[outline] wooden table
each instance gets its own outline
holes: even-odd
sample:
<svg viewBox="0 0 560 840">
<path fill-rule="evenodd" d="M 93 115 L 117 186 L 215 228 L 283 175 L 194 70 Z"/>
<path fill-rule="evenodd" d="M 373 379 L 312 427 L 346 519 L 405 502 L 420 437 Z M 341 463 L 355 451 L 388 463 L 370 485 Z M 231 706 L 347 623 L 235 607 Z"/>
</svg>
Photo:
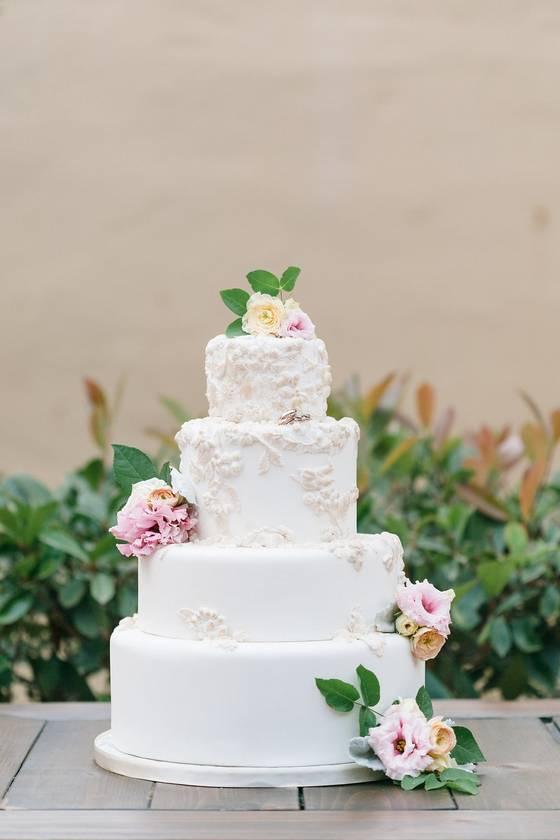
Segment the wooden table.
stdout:
<svg viewBox="0 0 560 840">
<path fill-rule="evenodd" d="M 471 797 L 442 791 L 406 793 L 388 782 L 324 788 L 254 789 L 218 789 L 176 786 L 125 778 L 103 771 L 92 762 L 93 737 L 108 727 L 109 705 L 101 704 L 0 705 L 0 840 L 122 840 L 155 840 L 336 840 L 469 840 L 560 839 L 560 700 L 508 703 L 459 700 L 436 703 L 436 710 L 472 727 L 489 762 L 481 768 L 482 786 L 479 796 Z"/>
</svg>

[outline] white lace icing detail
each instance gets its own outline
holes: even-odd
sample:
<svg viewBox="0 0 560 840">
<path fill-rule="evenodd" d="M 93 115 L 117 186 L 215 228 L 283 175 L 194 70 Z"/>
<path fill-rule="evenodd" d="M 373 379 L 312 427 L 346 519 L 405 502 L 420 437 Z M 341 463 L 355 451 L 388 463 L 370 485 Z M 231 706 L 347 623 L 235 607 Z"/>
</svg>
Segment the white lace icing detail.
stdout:
<svg viewBox="0 0 560 840">
<path fill-rule="evenodd" d="M 347 626 L 335 635 L 336 639 L 358 640 L 366 643 L 371 650 L 378 656 L 382 656 L 384 652 L 385 640 L 382 634 L 376 631 L 375 625 L 369 625 L 359 610 L 355 607 L 351 612 Z"/>
<path fill-rule="evenodd" d="M 132 630 L 137 626 L 138 614 L 134 613 L 133 615 L 122 618 L 119 622 L 118 626 L 120 630 Z"/>
<path fill-rule="evenodd" d="M 367 549 L 365 542 L 358 538 L 346 540 L 336 540 L 325 543 L 326 547 L 338 558 L 346 561 L 351 564 L 356 571 L 360 571 L 362 569 Z"/>
<path fill-rule="evenodd" d="M 291 408 L 318 418 L 326 415 L 326 402 L 330 392 L 331 376 L 325 344 L 319 339 L 288 338 L 279 342 L 277 338 L 264 336 L 245 336 L 231 339 L 222 335 L 210 340 L 206 349 L 207 394 L 210 416 L 222 417 L 235 422 L 247 420 L 274 421 Z"/>
<path fill-rule="evenodd" d="M 328 516 L 330 520 L 329 534 L 335 534 L 339 537 L 344 536 L 339 524 L 340 519 L 344 517 L 350 506 L 358 499 L 358 487 L 345 491 L 337 490 L 334 478 L 334 468 L 332 464 L 326 464 L 320 467 L 310 468 L 303 468 L 291 477 L 304 488 L 303 502 L 319 515 L 324 514 Z"/>
<path fill-rule="evenodd" d="M 228 625 L 224 616 L 212 609 L 202 607 L 197 609 L 187 608 L 183 608 L 179 610 L 179 614 L 192 629 L 198 641 L 210 641 L 218 643 L 224 647 L 232 649 L 236 647 L 238 642 L 243 641 L 243 634 L 238 632 L 234 632 Z"/>
<path fill-rule="evenodd" d="M 398 584 L 403 583 L 405 579 L 404 568 L 404 550 L 401 541 L 397 535 L 389 532 L 382 532 L 380 536 L 387 545 L 389 549 L 382 559 L 387 570 L 390 571 L 396 566 L 398 573 Z"/>
<path fill-rule="evenodd" d="M 243 539 L 235 544 L 241 547 L 269 547 L 273 548 L 296 542 L 293 532 L 286 528 L 265 528 L 253 530 Z"/>
</svg>

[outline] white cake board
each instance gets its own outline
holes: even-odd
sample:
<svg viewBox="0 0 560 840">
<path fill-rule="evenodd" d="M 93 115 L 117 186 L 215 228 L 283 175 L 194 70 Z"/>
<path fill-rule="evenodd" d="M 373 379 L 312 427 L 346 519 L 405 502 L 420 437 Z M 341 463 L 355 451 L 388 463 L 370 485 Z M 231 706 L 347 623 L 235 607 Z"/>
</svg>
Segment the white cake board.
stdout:
<svg viewBox="0 0 560 840">
<path fill-rule="evenodd" d="M 272 768 L 260 767 L 227 767 L 187 764 L 154 760 L 130 755 L 119 750 L 112 741 L 110 729 L 96 737 L 94 747 L 95 761 L 104 769 L 129 777 L 167 783 L 212 787 L 284 787 L 337 785 L 370 782 L 383 777 L 383 773 L 352 763 L 313 766 Z"/>
</svg>

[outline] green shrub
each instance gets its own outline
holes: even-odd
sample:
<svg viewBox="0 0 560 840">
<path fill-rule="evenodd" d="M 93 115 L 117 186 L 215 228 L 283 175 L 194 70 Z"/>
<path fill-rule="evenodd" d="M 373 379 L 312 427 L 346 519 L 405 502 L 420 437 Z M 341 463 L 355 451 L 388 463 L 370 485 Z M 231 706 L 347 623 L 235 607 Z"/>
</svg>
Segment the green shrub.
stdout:
<svg viewBox="0 0 560 840">
<path fill-rule="evenodd" d="M 434 390 L 423 384 L 416 392 L 418 420 L 403 416 L 399 408 L 403 382 L 390 375 L 363 398 L 350 390 L 331 401 L 331 414 L 354 416 L 362 427 L 359 462 L 359 530 L 366 531 L 390 530 L 403 540 L 408 573 L 414 579 L 428 578 L 440 588 L 453 587 L 458 594 L 453 607 L 453 634 L 436 661 L 429 663 L 429 688 L 435 696 L 475 696 L 494 690 L 508 699 L 523 695 L 547 696 L 557 693 L 560 664 L 560 479 L 549 479 L 554 450 L 560 436 L 560 412 L 554 412 L 547 422 L 530 400 L 534 421 L 525 425 L 518 436 L 505 429 L 497 433 L 485 427 L 468 439 L 450 435 L 452 415 L 448 410 L 436 422 Z M 124 500 L 106 463 L 114 409 L 96 382 L 86 382 L 91 409 L 91 431 L 102 456 L 69 476 L 54 493 L 29 476 L 13 476 L 0 483 L 0 699 L 11 700 L 16 687 L 39 700 L 86 700 L 107 696 L 108 639 L 113 625 L 136 609 L 136 562 L 121 557 L 107 531 Z M 174 450 L 172 432 L 151 429 L 159 444 L 158 461 L 166 460 Z M 175 401 L 163 401 L 177 426 L 187 415 Z M 522 476 L 517 484 L 512 478 L 512 469 Z"/>
</svg>

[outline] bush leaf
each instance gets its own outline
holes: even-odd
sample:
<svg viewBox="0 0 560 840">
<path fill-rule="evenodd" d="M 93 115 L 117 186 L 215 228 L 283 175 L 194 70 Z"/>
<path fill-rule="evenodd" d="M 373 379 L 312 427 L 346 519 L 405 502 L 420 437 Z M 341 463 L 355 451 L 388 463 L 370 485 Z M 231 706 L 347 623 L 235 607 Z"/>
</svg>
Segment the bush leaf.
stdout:
<svg viewBox="0 0 560 840">
<path fill-rule="evenodd" d="M 219 291 L 220 295 L 225 305 L 235 314 L 241 316 L 245 314 L 249 297 L 249 293 L 242 289 L 236 288 Z"/>
<path fill-rule="evenodd" d="M 344 712 L 348 712 L 352 710 L 355 702 L 359 699 L 359 692 L 354 686 L 337 679 L 326 679 L 316 678 L 315 682 L 317 687 L 330 707 L 338 711 Z"/>
<path fill-rule="evenodd" d="M 115 479 L 124 492 L 130 493 L 131 485 L 135 483 L 153 478 L 157 475 L 157 471 L 152 461 L 147 455 L 137 448 L 118 444 L 113 444 L 114 457 L 113 468 Z"/>
<path fill-rule="evenodd" d="M 455 726 L 453 727 L 457 741 L 457 743 L 451 754 L 459 764 L 463 764 L 483 762 L 486 760 L 475 739 L 472 733 L 468 728 L 461 726 Z"/>
<path fill-rule="evenodd" d="M 90 592 L 95 601 L 101 605 L 107 604 L 113 597 L 115 593 L 115 582 L 113 577 L 107 573 L 99 572 L 90 580 Z"/>
<path fill-rule="evenodd" d="M 247 278 L 252 289 L 256 292 L 264 293 L 273 296 L 277 296 L 280 289 L 280 281 L 275 275 L 268 271 L 259 269 L 248 273 Z"/>
</svg>

